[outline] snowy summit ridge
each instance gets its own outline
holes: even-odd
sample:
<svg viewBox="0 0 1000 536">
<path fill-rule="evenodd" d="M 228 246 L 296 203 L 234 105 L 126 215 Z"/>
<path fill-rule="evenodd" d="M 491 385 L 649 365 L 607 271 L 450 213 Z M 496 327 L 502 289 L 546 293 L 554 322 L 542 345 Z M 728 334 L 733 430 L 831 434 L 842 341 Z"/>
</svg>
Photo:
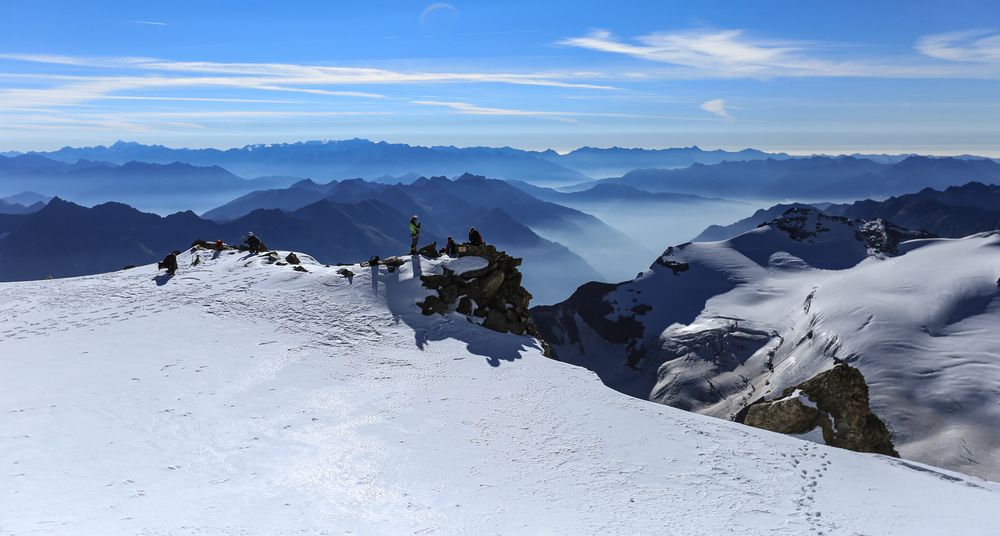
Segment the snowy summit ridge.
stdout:
<svg viewBox="0 0 1000 536">
<path fill-rule="evenodd" d="M 543 357 L 534 338 L 492 332 L 455 313 L 424 316 L 416 303 L 431 295 L 418 276 L 480 269 L 483 259 L 410 259 L 390 273 L 385 266 L 348 266 L 349 278 L 299 253 L 305 272 L 267 262 L 266 257 L 201 251 L 180 255 L 180 270 L 171 280 L 158 275 L 155 266 L 73 279 L 0 284 L 0 409 L 0 534 L 598 534 L 674 533 L 679 534 L 989 534 L 1000 522 L 1000 488 L 996 484 L 907 461 L 846 451 L 638 400 L 606 388 L 588 371 Z M 692 247 L 683 251 L 693 274 L 702 269 Z M 820 288 L 813 307 L 826 307 L 826 290 Z"/>
</svg>

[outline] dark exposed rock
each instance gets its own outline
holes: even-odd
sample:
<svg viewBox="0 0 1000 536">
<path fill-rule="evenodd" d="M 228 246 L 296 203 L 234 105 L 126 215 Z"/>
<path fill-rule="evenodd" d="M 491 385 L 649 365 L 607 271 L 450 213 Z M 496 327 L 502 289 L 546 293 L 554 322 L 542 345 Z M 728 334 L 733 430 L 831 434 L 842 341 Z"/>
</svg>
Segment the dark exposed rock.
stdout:
<svg viewBox="0 0 1000 536">
<path fill-rule="evenodd" d="M 354 272 L 346 268 L 342 268 L 337 270 L 337 273 L 343 277 L 348 278 L 352 278 L 355 274 Z"/>
<path fill-rule="evenodd" d="M 136 267 L 136 265 L 132 264 L 131 264 L 123 267 L 122 270 L 127 270 L 132 269 Z M 1000 280 L 998 280 L 998 285 L 1000 285 Z"/>
<path fill-rule="evenodd" d="M 760 428 L 783 433 L 803 433 L 813 429 L 817 426 L 821 427 L 825 444 L 856 451 L 877 453 L 899 457 L 893 445 L 891 434 L 883 421 L 873 414 L 869 405 L 869 392 L 863 376 L 859 370 L 846 364 L 839 364 L 830 370 L 823 372 L 796 386 L 786 389 L 776 401 L 759 401 L 749 406 L 736 417 L 738 421 Z M 791 396 L 797 390 L 801 391 L 816 407 L 804 404 L 799 399 Z"/>
<path fill-rule="evenodd" d="M 440 256 L 437 247 L 436 242 L 433 242 L 427 245 L 426 245 L 418 250 L 417 253 L 422 256 L 426 258 L 436 258 Z"/>
<path fill-rule="evenodd" d="M 456 309 L 457 312 L 466 316 L 471 315 L 473 311 L 472 306 L 472 300 L 467 296 L 463 296 L 459 301 L 458 307 Z"/>
<path fill-rule="evenodd" d="M 421 307 L 423 315 L 430 315 L 435 313 L 444 314 L 447 312 L 447 304 L 436 295 L 431 295 L 426 297 L 424 301 L 417 304 Z"/>
<path fill-rule="evenodd" d="M 421 275 L 421 281 L 424 286 L 429 289 L 436 290 L 449 283 L 450 279 L 443 275 Z"/>
<path fill-rule="evenodd" d="M 285 258 L 285 261 L 289 264 L 296 265 L 300 264 L 300 260 L 294 252 L 290 252 Z"/>
<path fill-rule="evenodd" d="M 484 278 L 480 287 L 479 290 L 482 296 L 487 299 L 493 297 L 500 289 L 500 287 L 504 280 L 504 271 L 496 270 Z"/>
<path fill-rule="evenodd" d="M 508 321 L 504 313 L 494 310 L 489 310 L 485 319 L 482 325 L 489 329 L 500 332 L 506 332 L 508 328 Z"/>
<path fill-rule="evenodd" d="M 685 272 L 689 270 L 689 265 L 686 263 L 664 259 L 665 258 L 661 257 L 657 259 L 656 263 L 666 268 L 670 269 L 673 273 L 673 275 L 679 275 L 679 273 Z"/>
<path fill-rule="evenodd" d="M 458 298 L 458 288 L 455 284 L 451 284 L 441 288 L 439 291 L 439 297 L 446 303 L 450 304 L 455 302 Z"/>
<path fill-rule="evenodd" d="M 308 273 L 308 270 L 304 267 L 300 265 L 295 265 L 297 266 L 294 266 L 293 270 L 300 272 L 303 272 Z"/>
</svg>

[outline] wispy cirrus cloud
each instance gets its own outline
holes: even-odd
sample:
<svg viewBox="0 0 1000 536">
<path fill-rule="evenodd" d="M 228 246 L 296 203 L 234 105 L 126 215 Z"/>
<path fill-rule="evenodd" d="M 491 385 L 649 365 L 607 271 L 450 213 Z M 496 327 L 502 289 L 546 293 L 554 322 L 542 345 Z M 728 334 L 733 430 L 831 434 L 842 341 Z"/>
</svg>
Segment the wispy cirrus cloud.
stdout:
<svg viewBox="0 0 1000 536">
<path fill-rule="evenodd" d="M 966 62 L 1000 63 L 1000 32 L 993 30 L 986 30 L 978 29 L 955 32 L 936 34 L 922 37 L 917 43 L 916 47 L 918 51 L 930 57 L 951 61 Z"/>
<path fill-rule="evenodd" d="M 167 26 L 167 23 L 155 21 L 139 20 L 126 20 L 125 22 L 136 24 L 154 26 Z"/>
<path fill-rule="evenodd" d="M 641 59 L 670 66 L 667 70 L 633 73 L 638 77 L 689 78 L 856 77 L 885 78 L 1000 78 L 1000 69 L 972 69 L 965 65 L 955 65 L 955 61 L 995 61 L 1000 50 L 1000 38 L 996 33 L 980 31 L 943 34 L 921 38 L 914 47 L 918 53 L 899 57 L 887 57 L 866 51 L 863 46 L 753 37 L 744 30 L 695 29 L 651 33 L 624 40 L 605 30 L 595 30 L 583 36 L 563 39 L 557 44 Z M 930 62 L 927 58 L 950 61 Z"/>
<path fill-rule="evenodd" d="M 380 100 L 386 103 L 378 108 L 392 110 L 392 114 L 405 113 L 415 103 L 404 94 L 429 85 L 492 84 L 582 90 L 612 90 L 618 88 L 594 82 L 601 74 L 589 72 L 508 72 L 411 70 L 284 63 L 234 63 L 203 61 L 177 61 L 145 57 L 95 57 L 49 54 L 0 53 L 0 67 L 5 61 L 17 68 L 14 72 L 0 73 L 0 123 L 9 129 L 24 124 L 27 113 L 48 119 L 31 122 L 34 130 L 73 125 L 94 129 L 148 130 L 157 128 L 178 129 L 215 121 L 340 119 L 351 121 L 388 114 L 356 101 L 347 104 L 349 111 L 322 111 L 331 99 Z M 456 113 L 483 115 L 517 115 L 571 121 L 565 114 L 451 104 Z M 137 104 L 143 101 L 161 101 L 137 115 L 121 112 L 127 100 Z M 225 103 L 227 110 L 205 111 L 204 103 Z M 277 94 L 301 94 L 301 100 L 262 97 Z M 257 103 L 271 110 L 229 110 Z M 89 108 L 100 107 L 106 119 L 89 113 Z M 22 69 L 24 62 L 53 68 Z M 309 111 L 284 111 L 290 108 Z"/>
<path fill-rule="evenodd" d="M 457 113 L 465 115 L 500 116 L 543 117 L 564 120 L 575 114 L 566 112 L 529 110 L 489 107 L 480 106 L 465 102 L 426 100 L 413 100 L 412 104 L 447 108 Z"/>
<path fill-rule="evenodd" d="M 694 117 L 611 112 L 535 110 L 511 108 L 488 107 L 460 101 L 414 100 L 410 102 L 417 105 L 448 108 L 456 114 L 467 115 L 545 118 L 567 122 L 574 122 L 582 118 L 612 118 L 636 120 L 645 120 L 698 121 L 702 119 Z"/>
</svg>

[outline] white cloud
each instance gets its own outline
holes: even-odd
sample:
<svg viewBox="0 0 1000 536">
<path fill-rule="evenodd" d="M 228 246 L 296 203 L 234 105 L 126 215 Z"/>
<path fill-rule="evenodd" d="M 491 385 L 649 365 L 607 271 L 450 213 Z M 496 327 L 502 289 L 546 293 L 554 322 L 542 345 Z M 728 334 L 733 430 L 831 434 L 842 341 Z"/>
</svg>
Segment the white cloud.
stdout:
<svg viewBox="0 0 1000 536">
<path fill-rule="evenodd" d="M 93 75 L 64 75 L 45 73 L 34 75 L 39 81 L 47 81 L 48 85 L 33 84 L 29 87 L 10 87 L 0 90 L 0 109 L 9 109 L 74 105 L 108 98 L 126 96 L 129 91 L 184 88 L 249 89 L 266 92 L 286 92 L 348 98 L 383 99 L 388 97 L 380 93 L 359 90 L 354 87 L 425 84 L 483 83 L 585 89 L 616 89 L 609 86 L 578 81 L 596 77 L 595 73 L 543 73 L 401 71 L 375 68 L 272 63 L 232 63 L 175 61 L 137 57 L 121 57 L 99 58 L 79 56 L 23 54 L 0 54 L 0 60 L 89 68 L 99 72 Z"/>
<path fill-rule="evenodd" d="M 965 31 L 928 35 L 918 41 L 916 47 L 918 51 L 930 57 L 944 60 L 964 62 L 1000 63 L 1000 32 L 988 30 L 969 30 Z"/>
<path fill-rule="evenodd" d="M 808 57 L 804 52 L 807 48 L 807 44 L 788 41 L 763 40 L 747 37 L 743 30 L 695 30 L 675 32 L 658 32 L 636 37 L 633 43 L 622 41 L 607 31 L 597 30 L 585 36 L 562 40 L 561 44 L 594 50 L 631 56 L 651 61 L 682 66 L 729 76 L 772 76 L 779 73 L 788 74 L 810 74 L 830 73 L 838 70 L 838 64 Z"/>
<path fill-rule="evenodd" d="M 917 50 L 923 54 L 898 57 L 886 57 L 866 52 L 863 47 L 801 41 L 767 39 L 751 37 L 743 30 L 712 30 L 701 29 L 669 32 L 656 32 L 625 40 L 603 30 L 596 30 L 581 37 L 562 39 L 558 44 L 636 58 L 671 66 L 660 70 L 648 70 L 630 73 L 633 78 L 678 78 L 682 79 L 721 78 L 834 77 L 999 79 L 1000 68 L 985 69 L 955 64 L 954 60 L 970 61 L 997 61 L 1000 50 L 1000 38 L 995 32 L 962 32 L 926 37 L 917 42 Z M 927 57 L 953 60 L 949 63 L 929 62 Z"/>
<path fill-rule="evenodd" d="M 722 118 L 729 119 L 733 119 L 726 107 L 724 99 L 714 99 L 702 103 L 699 107 L 703 110 L 714 114 Z"/>
</svg>

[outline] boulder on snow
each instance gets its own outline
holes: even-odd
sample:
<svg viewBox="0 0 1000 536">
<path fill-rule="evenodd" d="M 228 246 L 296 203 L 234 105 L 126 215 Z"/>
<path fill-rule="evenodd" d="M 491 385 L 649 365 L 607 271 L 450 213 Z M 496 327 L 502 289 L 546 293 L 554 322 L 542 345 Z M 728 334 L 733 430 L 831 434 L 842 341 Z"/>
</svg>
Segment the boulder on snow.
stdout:
<svg viewBox="0 0 1000 536">
<path fill-rule="evenodd" d="M 343 277 L 348 278 L 352 278 L 355 274 L 354 272 L 346 268 L 342 268 L 337 270 L 337 273 Z"/>
<path fill-rule="evenodd" d="M 285 258 L 285 261 L 289 264 L 296 265 L 300 264 L 300 260 L 294 252 L 290 252 Z"/>
<path fill-rule="evenodd" d="M 293 270 L 300 272 L 303 272 L 308 273 L 308 270 L 304 267 L 300 265 L 295 265 L 297 266 L 294 266 Z"/>
<path fill-rule="evenodd" d="M 872 412 L 869 403 L 869 389 L 860 370 L 842 363 L 796 386 L 787 388 L 778 400 L 768 401 L 762 400 L 748 406 L 736 416 L 736 420 L 748 425 L 782 433 L 803 433 L 820 426 L 825 444 L 860 452 L 870 452 L 899 457 L 892 442 L 892 436 L 884 422 Z M 803 403 L 801 394 L 805 395 L 811 404 Z M 802 393 L 798 396 L 793 396 L 797 391 Z"/>
</svg>

